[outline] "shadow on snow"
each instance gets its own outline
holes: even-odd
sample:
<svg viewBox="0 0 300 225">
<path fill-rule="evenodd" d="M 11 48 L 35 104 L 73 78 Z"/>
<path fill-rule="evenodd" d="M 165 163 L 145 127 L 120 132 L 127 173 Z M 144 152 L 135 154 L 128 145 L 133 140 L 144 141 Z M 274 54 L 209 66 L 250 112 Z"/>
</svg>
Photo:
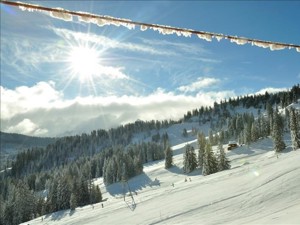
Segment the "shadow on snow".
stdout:
<svg viewBox="0 0 300 225">
<path fill-rule="evenodd" d="M 116 183 L 106 186 L 106 190 L 111 194 L 109 195 L 116 196 L 120 195 L 120 197 L 123 197 L 125 193 L 126 196 L 131 191 L 132 193 L 137 195 L 139 191 L 143 190 L 142 189 L 150 186 L 151 187 L 160 186 L 160 182 L 156 177 L 154 180 L 150 179 L 143 171 L 143 173 L 137 176 L 130 179 L 129 179 L 127 183 L 120 182 Z"/>
</svg>

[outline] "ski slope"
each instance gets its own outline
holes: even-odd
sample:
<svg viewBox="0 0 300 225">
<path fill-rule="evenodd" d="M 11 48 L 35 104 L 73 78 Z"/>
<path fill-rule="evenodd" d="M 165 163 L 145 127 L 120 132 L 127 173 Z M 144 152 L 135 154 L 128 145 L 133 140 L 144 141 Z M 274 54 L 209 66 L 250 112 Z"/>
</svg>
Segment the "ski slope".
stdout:
<svg viewBox="0 0 300 225">
<path fill-rule="evenodd" d="M 250 146 L 243 146 L 227 153 L 232 165 L 232 169 L 207 176 L 202 176 L 199 169 L 187 175 L 182 172 L 183 157 L 182 152 L 186 143 L 178 144 L 173 146 L 175 166 L 168 170 L 164 169 L 164 160 L 150 163 L 144 165 L 144 173 L 129 180 L 129 186 L 133 194 L 133 199 L 129 196 L 128 188 L 119 183 L 105 187 L 101 178 L 93 181 L 100 186 L 105 202 L 78 208 L 74 211 L 66 210 L 47 215 L 23 224 L 159 224 L 250 224 L 300 224 L 300 150 L 292 152 L 290 147 L 283 153 L 276 155 L 272 149 L 272 141 L 268 139 L 262 139 Z M 197 146 L 196 140 L 190 140 L 190 144 Z M 124 202 L 123 191 L 127 192 Z"/>
</svg>

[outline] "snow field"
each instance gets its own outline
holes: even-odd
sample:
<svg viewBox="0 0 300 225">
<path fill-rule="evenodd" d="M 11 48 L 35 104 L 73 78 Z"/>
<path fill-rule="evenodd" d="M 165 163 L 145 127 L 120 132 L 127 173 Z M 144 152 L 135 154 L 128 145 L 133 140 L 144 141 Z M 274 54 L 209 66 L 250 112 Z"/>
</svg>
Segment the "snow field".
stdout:
<svg viewBox="0 0 300 225">
<path fill-rule="evenodd" d="M 73 213 L 69 210 L 57 212 L 44 217 L 43 221 L 39 217 L 28 224 L 250 224 L 300 224 L 300 175 L 300 151 L 293 151 L 289 150 L 276 156 L 272 149 L 272 141 L 268 139 L 263 139 L 251 145 L 240 147 L 227 153 L 231 163 L 232 169 L 203 177 L 198 169 L 189 174 L 184 174 L 182 170 L 183 157 L 182 152 L 187 143 L 177 144 L 172 147 L 174 154 L 173 160 L 175 165 L 168 170 L 164 169 L 164 160 L 152 162 L 144 165 L 144 173 L 129 180 L 129 186 L 134 195 L 132 200 L 128 192 L 124 202 L 122 182 L 105 187 L 101 178 L 95 180 L 94 182 L 100 185 L 103 196 L 107 200 L 103 202 L 104 208 L 102 208 L 101 203 L 78 208 Z M 194 139 L 189 142 L 197 148 L 197 141 Z"/>
</svg>

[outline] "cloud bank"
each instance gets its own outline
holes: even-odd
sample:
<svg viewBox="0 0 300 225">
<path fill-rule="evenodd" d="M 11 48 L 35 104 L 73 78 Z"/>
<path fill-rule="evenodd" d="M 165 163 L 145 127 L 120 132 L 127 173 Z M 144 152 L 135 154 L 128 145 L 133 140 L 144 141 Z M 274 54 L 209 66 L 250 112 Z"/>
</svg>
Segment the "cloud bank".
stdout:
<svg viewBox="0 0 300 225">
<path fill-rule="evenodd" d="M 220 80 L 216 78 L 208 78 L 202 77 L 204 78 L 198 78 L 198 80 L 188 85 L 184 86 L 181 86 L 177 89 L 180 91 L 185 92 L 185 93 L 198 91 L 205 88 L 211 88 L 211 86 L 215 85 L 221 82 L 220 81 Z"/>
<path fill-rule="evenodd" d="M 204 92 L 200 92 L 194 95 L 186 95 L 169 92 L 159 88 L 154 92 L 145 96 L 130 96 L 126 95 L 118 96 L 95 96 L 77 97 L 73 99 L 66 99 L 62 92 L 57 90 L 53 81 L 47 82 L 40 82 L 31 87 L 23 86 L 12 89 L 8 89 L 1 86 L 1 131 L 15 133 L 37 136 L 60 136 L 78 134 L 85 132 L 89 132 L 95 129 L 107 129 L 138 120 L 152 120 L 177 119 L 182 118 L 187 111 L 204 106 L 212 105 L 214 101 L 235 96 L 234 91 Z"/>
</svg>

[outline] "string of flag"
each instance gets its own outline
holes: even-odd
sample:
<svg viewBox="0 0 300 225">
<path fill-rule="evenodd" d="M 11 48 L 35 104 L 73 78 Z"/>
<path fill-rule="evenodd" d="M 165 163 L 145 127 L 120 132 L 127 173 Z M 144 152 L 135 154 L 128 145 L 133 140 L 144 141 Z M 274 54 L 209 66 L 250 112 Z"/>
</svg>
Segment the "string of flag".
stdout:
<svg viewBox="0 0 300 225">
<path fill-rule="evenodd" d="M 300 45 L 269 41 L 262 40 L 244 37 L 240 37 L 236 36 L 210 32 L 194 30 L 192 29 L 182 28 L 163 25 L 138 22 L 127 19 L 95 14 L 87 13 L 89 12 L 72 11 L 61 8 L 54 8 L 46 7 L 38 5 L 25 3 L 21 2 L 13 2 L 4 0 L 0 0 L 1 3 L 6 5 L 15 6 L 24 11 L 35 12 L 46 12 L 50 16 L 54 18 L 59 19 L 66 21 L 73 21 L 73 17 L 78 17 L 78 20 L 82 22 L 95 24 L 101 27 L 106 25 L 123 26 L 129 29 L 134 29 L 138 26 L 142 32 L 148 29 L 156 31 L 164 35 L 170 35 L 175 34 L 178 36 L 190 37 L 195 34 L 199 38 L 210 42 L 214 39 L 221 41 L 222 39 L 226 39 L 233 43 L 240 45 L 250 44 L 257 47 L 268 48 L 273 51 L 276 50 L 290 49 L 294 49 L 298 52 L 300 52 Z"/>
</svg>

